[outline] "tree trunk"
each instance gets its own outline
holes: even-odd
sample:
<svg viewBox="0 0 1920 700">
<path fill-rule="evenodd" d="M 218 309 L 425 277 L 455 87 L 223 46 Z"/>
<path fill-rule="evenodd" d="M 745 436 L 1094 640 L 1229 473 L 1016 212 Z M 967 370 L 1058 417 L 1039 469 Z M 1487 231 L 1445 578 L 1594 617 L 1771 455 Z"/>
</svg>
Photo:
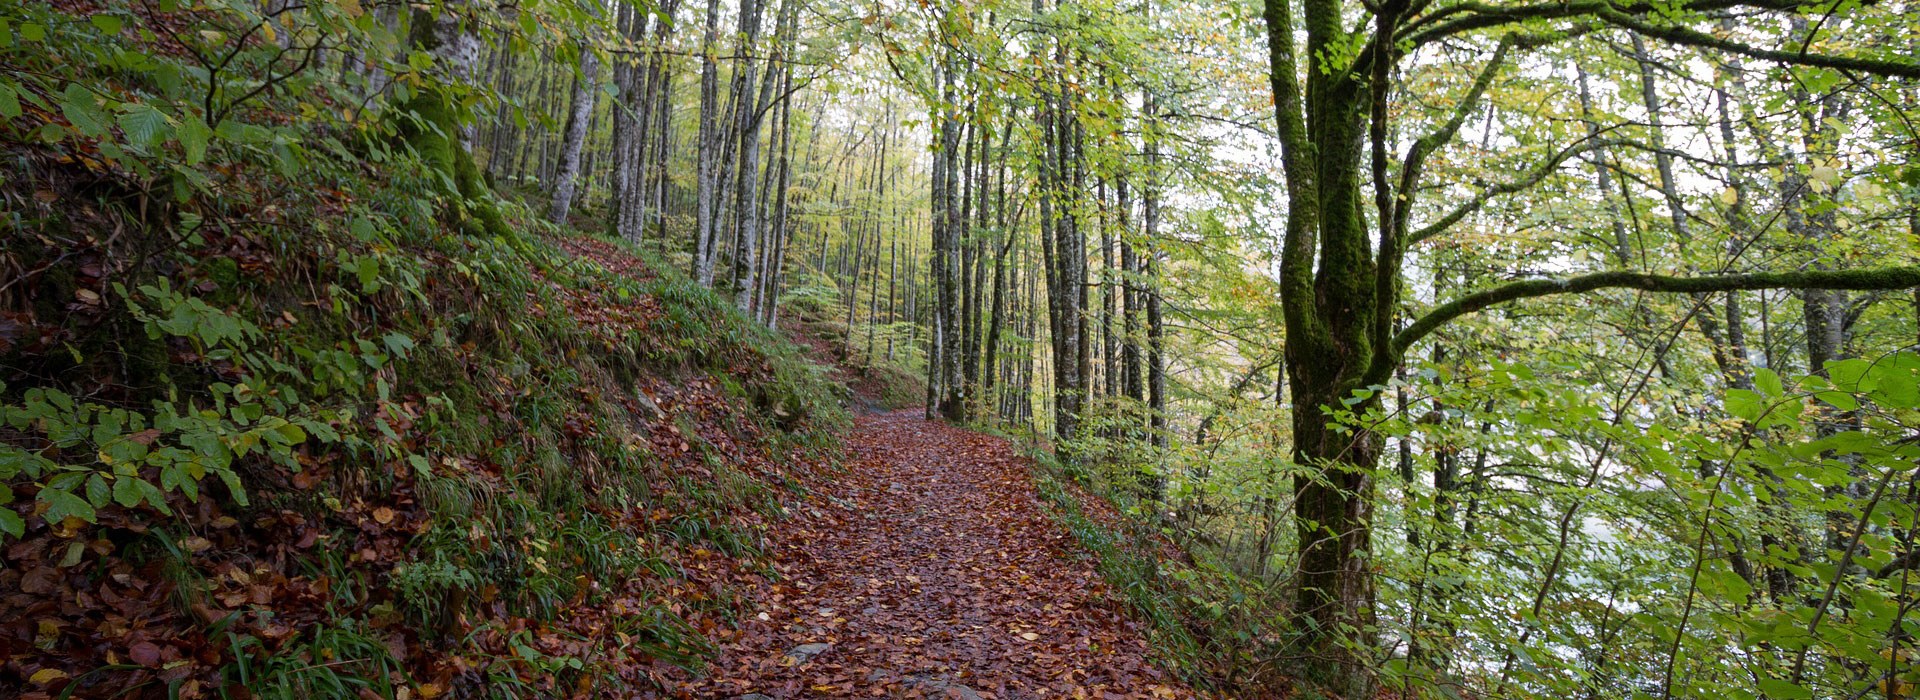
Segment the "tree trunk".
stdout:
<svg viewBox="0 0 1920 700">
<path fill-rule="evenodd" d="M 559 172 L 554 184 L 548 215 L 549 220 L 560 225 L 566 225 L 581 172 L 582 153 L 589 134 L 598 91 L 597 76 L 599 62 L 597 54 L 583 42 L 579 47 L 579 73 L 575 79 L 562 148 Z"/>
<path fill-rule="evenodd" d="M 959 177 L 957 152 L 961 144 L 959 116 L 949 105 L 955 104 L 958 88 L 953 56 L 946 56 L 941 67 L 940 82 L 944 104 L 938 107 L 936 126 L 938 140 L 934 162 L 933 196 L 935 255 L 934 283 L 936 287 L 936 335 L 940 349 L 937 375 L 940 383 L 938 407 L 940 415 L 952 422 L 962 423 L 967 420 L 967 400 L 962 368 L 961 267 L 960 245 L 962 237 L 958 203 L 955 192 Z"/>
<path fill-rule="evenodd" d="M 1142 300 L 1145 307 L 1148 354 L 1147 360 L 1148 402 L 1151 441 L 1155 447 L 1164 447 L 1169 443 L 1165 434 L 1167 405 L 1165 384 L 1164 343 L 1164 322 L 1162 315 L 1157 256 L 1157 241 L 1160 216 L 1160 160 L 1159 155 L 1157 97 L 1147 93 L 1143 97 L 1145 130 L 1146 180 L 1143 193 L 1143 218 L 1145 253 L 1141 262 L 1143 282 Z"/>
<path fill-rule="evenodd" d="M 418 153 L 426 164 L 448 176 L 470 233 L 506 237 L 514 233 L 497 210 L 492 192 L 485 182 L 471 155 L 472 124 L 454 98 L 441 89 L 430 84 L 416 91 L 411 99 L 397 111 L 404 116 L 398 136 Z M 432 54 L 435 66 L 445 66 L 448 81 L 459 84 L 471 83 L 483 44 L 472 29 L 475 20 L 467 16 L 474 11 L 466 2 L 448 3 L 437 12 L 416 9 L 413 14 L 410 40 L 416 49 Z"/>
<path fill-rule="evenodd" d="M 743 100 L 738 106 L 739 160 L 735 178 L 736 198 L 734 214 L 740 220 L 734 259 L 734 282 L 737 308 L 750 312 L 752 292 L 758 272 L 755 255 L 761 236 L 759 214 L 754 183 L 758 173 L 759 126 L 761 113 L 771 94 L 771 81 L 765 81 L 755 97 L 744 92 L 755 83 L 758 67 L 751 54 L 758 39 L 764 3 L 759 0 L 743 0 L 740 24 L 741 42 L 739 52 L 742 65 L 737 74 Z M 784 35 L 789 10 L 784 6 L 779 15 L 776 37 Z"/>
<path fill-rule="evenodd" d="M 717 150 L 718 126 L 717 119 L 718 101 L 717 30 L 720 0 L 708 0 L 701 49 L 702 70 L 701 75 L 700 120 L 698 125 L 696 167 L 696 232 L 691 274 L 698 284 L 711 288 L 714 274 L 713 265 L 717 228 L 715 220 L 719 164 Z"/>
</svg>

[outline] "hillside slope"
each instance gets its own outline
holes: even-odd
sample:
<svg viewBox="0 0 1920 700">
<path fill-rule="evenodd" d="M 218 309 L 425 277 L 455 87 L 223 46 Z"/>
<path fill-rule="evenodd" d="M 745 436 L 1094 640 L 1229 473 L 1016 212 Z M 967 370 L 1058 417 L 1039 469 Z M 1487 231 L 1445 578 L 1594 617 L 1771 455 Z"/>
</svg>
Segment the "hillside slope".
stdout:
<svg viewBox="0 0 1920 700">
<path fill-rule="evenodd" d="M 735 609 L 733 581 L 759 565 L 761 538 L 784 484 L 833 453 L 843 394 L 781 337 L 747 320 L 710 292 L 646 263 L 626 246 L 555 230 L 505 203 L 520 233 L 504 240 L 458 234 L 462 211 L 442 204 L 427 173 L 403 159 L 381 168 L 353 151 L 311 152 L 291 169 L 255 151 L 232 147 L 211 184 L 172 198 L 152 192 L 152 159 L 104 149 L 123 134 L 44 141 L 38 134 L 77 127 L 73 115 L 29 105 L 0 135 L 10 174 L 0 191 L 9 215 L 0 301 L 0 621 L 0 696 L 242 697 L 622 695 L 651 690 L 669 667 L 697 668 L 709 647 L 704 635 Z"/>
</svg>

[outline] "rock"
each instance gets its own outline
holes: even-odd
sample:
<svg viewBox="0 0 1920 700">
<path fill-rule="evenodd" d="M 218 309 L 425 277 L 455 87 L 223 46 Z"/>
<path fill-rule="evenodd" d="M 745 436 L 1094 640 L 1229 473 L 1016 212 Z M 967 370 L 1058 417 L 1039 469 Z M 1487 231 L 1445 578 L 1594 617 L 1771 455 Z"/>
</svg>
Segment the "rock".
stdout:
<svg viewBox="0 0 1920 700">
<path fill-rule="evenodd" d="M 797 646 L 787 652 L 783 658 L 783 665 L 792 666 L 804 664 L 809 662 L 816 657 L 830 650 L 833 645 L 826 643 L 809 643 Z"/>
<path fill-rule="evenodd" d="M 943 684 L 936 686 L 930 683 L 927 687 L 941 692 L 947 697 L 962 700 L 983 700 L 981 695 L 967 686 Z"/>
<path fill-rule="evenodd" d="M 969 687 L 953 682 L 945 676 L 930 674 L 915 673 L 895 676 L 892 672 L 885 670 L 875 670 L 868 675 L 867 680 L 871 682 L 896 682 L 901 684 L 903 689 L 917 690 L 928 697 L 941 698 L 952 698 L 960 700 L 983 700 L 983 696 Z"/>
<path fill-rule="evenodd" d="M 636 396 L 638 405 L 647 415 L 643 417 L 650 421 L 658 421 L 665 418 L 666 415 L 659 405 L 644 391 L 637 391 Z"/>
</svg>

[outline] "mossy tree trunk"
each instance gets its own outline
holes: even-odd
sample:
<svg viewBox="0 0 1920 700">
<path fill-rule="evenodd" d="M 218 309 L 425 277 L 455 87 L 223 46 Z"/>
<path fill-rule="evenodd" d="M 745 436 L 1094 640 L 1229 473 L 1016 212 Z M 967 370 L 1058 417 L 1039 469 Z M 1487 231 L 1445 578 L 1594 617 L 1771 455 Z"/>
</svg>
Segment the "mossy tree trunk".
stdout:
<svg viewBox="0 0 1920 700">
<path fill-rule="evenodd" d="M 1396 330 L 1406 246 L 1438 235 L 1488 201 L 1484 196 L 1452 208 L 1433 223 L 1409 231 L 1426 158 L 1450 143 L 1511 54 L 1569 37 L 1567 33 L 1515 34 L 1510 25 L 1555 20 L 1605 24 L 1667 42 L 1797 64 L 1831 67 L 1884 76 L 1920 76 L 1920 64 L 1781 52 L 1742 45 L 1652 17 L 1651 7 L 1577 1 L 1511 11 L 1495 6 L 1433 10 L 1420 0 L 1385 0 L 1365 6 L 1370 21 L 1355 26 L 1343 0 L 1265 0 L 1271 80 L 1288 202 L 1280 267 L 1286 367 L 1293 380 L 1292 460 L 1306 469 L 1296 480 L 1294 518 L 1300 548 L 1293 616 L 1302 676 L 1340 697 L 1371 697 L 1375 590 L 1369 563 L 1373 476 L 1382 448 L 1381 437 L 1362 428 L 1337 425 L 1335 412 L 1362 414 L 1378 406 L 1379 392 L 1355 393 L 1387 382 L 1413 344 L 1454 319 L 1492 306 L 1531 297 L 1625 288 L 1664 293 L 1704 294 L 1755 289 L 1900 289 L 1920 283 L 1920 267 L 1675 277 L 1627 271 L 1607 271 L 1565 279 L 1534 279 L 1511 282 L 1444 302 Z M 1410 142 L 1404 155 L 1390 163 L 1387 86 L 1395 64 L 1420 46 L 1468 33 L 1506 31 L 1450 117 Z M 1523 190 L 1561 166 L 1577 148 L 1532 170 L 1534 178 L 1501 185 L 1508 192 Z M 1367 221 L 1363 188 L 1372 189 L 1372 224 Z"/>
<path fill-rule="evenodd" d="M 409 38 L 416 49 L 433 56 L 435 65 L 442 71 L 441 82 L 421 86 L 401 108 L 400 139 L 418 153 L 427 165 L 446 177 L 470 232 L 488 235 L 511 234 L 494 201 L 494 196 L 475 163 L 470 150 L 470 122 L 463 100 L 463 86 L 473 84 L 475 68 L 481 55 L 481 42 L 474 29 L 473 7 L 468 3 L 450 2 L 435 9 L 415 9 Z"/>
</svg>

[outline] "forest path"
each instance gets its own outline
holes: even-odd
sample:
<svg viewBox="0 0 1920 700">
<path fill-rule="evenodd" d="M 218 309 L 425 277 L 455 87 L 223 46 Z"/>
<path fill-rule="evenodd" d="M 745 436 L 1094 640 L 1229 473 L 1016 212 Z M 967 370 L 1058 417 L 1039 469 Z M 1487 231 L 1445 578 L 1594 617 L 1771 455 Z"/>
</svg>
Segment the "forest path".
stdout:
<svg viewBox="0 0 1920 700">
<path fill-rule="evenodd" d="M 822 480 L 804 504 L 770 536 L 770 552 L 782 577 L 754 593 L 753 608 L 725 642 L 708 676 L 685 689 L 703 697 L 1186 698 L 1195 694 L 1146 659 L 1148 648 L 1141 625 L 1130 618 L 1068 533 L 1049 519 L 1034 489 L 1029 463 L 1006 440 L 925 420 L 915 411 L 862 416 L 850 434 L 847 472 Z"/>
</svg>

